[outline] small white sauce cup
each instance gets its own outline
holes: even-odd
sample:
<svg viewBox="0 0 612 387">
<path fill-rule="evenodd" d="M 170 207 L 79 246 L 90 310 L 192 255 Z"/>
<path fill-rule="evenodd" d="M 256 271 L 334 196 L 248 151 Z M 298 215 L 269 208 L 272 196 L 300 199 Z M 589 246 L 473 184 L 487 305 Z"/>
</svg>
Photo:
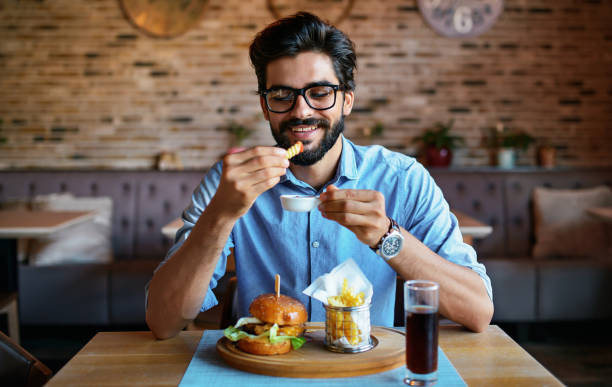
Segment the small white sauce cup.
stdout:
<svg viewBox="0 0 612 387">
<path fill-rule="evenodd" d="M 281 195 L 280 198 L 283 209 L 288 211 L 299 212 L 308 212 L 317 207 L 320 202 L 319 196 L 295 195 Z"/>
</svg>

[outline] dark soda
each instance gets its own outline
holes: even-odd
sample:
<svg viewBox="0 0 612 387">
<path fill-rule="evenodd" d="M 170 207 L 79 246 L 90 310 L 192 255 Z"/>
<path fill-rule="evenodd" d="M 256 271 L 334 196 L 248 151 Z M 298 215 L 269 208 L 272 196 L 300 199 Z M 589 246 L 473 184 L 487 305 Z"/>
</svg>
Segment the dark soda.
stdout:
<svg viewBox="0 0 612 387">
<path fill-rule="evenodd" d="M 407 312 L 406 319 L 406 364 L 408 369 L 412 372 L 418 374 L 428 374 L 437 370 L 438 350 L 438 316 L 437 312 L 434 308 L 427 306 L 416 306 Z"/>
</svg>

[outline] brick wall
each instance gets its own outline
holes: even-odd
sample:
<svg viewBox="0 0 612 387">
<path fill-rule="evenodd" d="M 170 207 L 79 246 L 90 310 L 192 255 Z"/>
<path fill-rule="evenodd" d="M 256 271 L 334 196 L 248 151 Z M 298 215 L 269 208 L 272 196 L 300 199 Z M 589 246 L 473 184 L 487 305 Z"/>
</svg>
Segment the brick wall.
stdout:
<svg viewBox="0 0 612 387">
<path fill-rule="evenodd" d="M 255 32 L 273 20 L 264 0 L 209 0 L 200 25 L 176 39 L 155 39 L 134 28 L 126 19 L 117 0 L 74 1 L 70 0 L 34 1 L 3 0 L 0 4 L 0 168 L 152 168 L 160 151 L 177 152 L 186 168 L 207 168 L 231 143 L 227 132 L 218 129 L 232 120 L 252 127 L 256 132 L 245 145 L 272 143 L 268 126 L 259 112 L 255 78 L 248 60 L 247 47 Z M 488 153 L 482 142 L 484 130 L 500 120 L 557 147 L 559 164 L 571 166 L 612 165 L 612 6 L 611 1 L 543 0 L 506 0 L 503 14 L 493 28 L 476 39 L 452 39 L 439 36 L 421 19 L 415 0 L 356 1 L 347 18 L 339 26 L 356 41 L 359 67 L 355 110 L 347 121 L 347 136 L 362 144 L 371 142 L 363 134 L 363 128 L 382 121 L 386 128 L 383 137 L 373 141 L 411 154 L 416 151 L 411 139 L 436 122 L 455 118 L 454 132 L 465 137 L 467 144 L 456 152 L 455 165 L 487 165 Z M 519 160 L 524 164 L 533 164 L 534 147 Z"/>
</svg>

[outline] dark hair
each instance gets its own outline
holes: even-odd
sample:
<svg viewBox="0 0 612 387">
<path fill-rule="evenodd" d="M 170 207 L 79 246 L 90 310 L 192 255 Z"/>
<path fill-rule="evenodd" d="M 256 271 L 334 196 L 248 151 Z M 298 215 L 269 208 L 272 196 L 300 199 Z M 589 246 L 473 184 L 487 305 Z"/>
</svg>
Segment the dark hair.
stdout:
<svg viewBox="0 0 612 387">
<path fill-rule="evenodd" d="M 288 56 L 293 57 L 300 53 L 309 51 L 325 53 L 331 58 L 335 73 L 340 82 L 340 86 L 345 90 L 354 90 L 355 86 L 354 79 L 354 71 L 356 67 L 356 57 L 353 42 L 343 32 L 310 13 L 300 12 L 292 16 L 277 20 L 258 33 L 251 44 L 249 52 L 251 61 L 254 67 L 258 80 L 258 91 L 260 92 L 266 89 L 266 67 L 270 62 L 279 58 Z"/>
</svg>

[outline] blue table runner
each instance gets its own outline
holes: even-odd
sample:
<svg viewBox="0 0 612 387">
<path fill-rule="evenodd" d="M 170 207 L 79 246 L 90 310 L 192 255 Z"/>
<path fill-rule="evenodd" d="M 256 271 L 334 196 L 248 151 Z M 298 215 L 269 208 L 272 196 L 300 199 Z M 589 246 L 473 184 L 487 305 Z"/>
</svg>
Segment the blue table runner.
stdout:
<svg viewBox="0 0 612 387">
<path fill-rule="evenodd" d="M 405 367 L 399 367 L 393 370 L 374 374 L 360 376 L 339 378 L 316 378 L 311 379 L 280 377 L 255 374 L 235 369 L 225 363 L 216 350 L 216 343 L 223 335 L 223 330 L 206 330 L 203 334 L 195 353 L 179 385 L 183 387 L 192 386 L 221 386 L 225 387 L 244 386 L 263 386 L 267 387 L 286 386 L 353 386 L 366 385 L 370 387 L 391 385 L 396 386 L 403 385 L 403 379 L 405 375 Z M 457 372 L 444 353 L 439 347 L 438 356 L 438 381 L 437 386 L 466 386 L 466 384 Z"/>
</svg>

